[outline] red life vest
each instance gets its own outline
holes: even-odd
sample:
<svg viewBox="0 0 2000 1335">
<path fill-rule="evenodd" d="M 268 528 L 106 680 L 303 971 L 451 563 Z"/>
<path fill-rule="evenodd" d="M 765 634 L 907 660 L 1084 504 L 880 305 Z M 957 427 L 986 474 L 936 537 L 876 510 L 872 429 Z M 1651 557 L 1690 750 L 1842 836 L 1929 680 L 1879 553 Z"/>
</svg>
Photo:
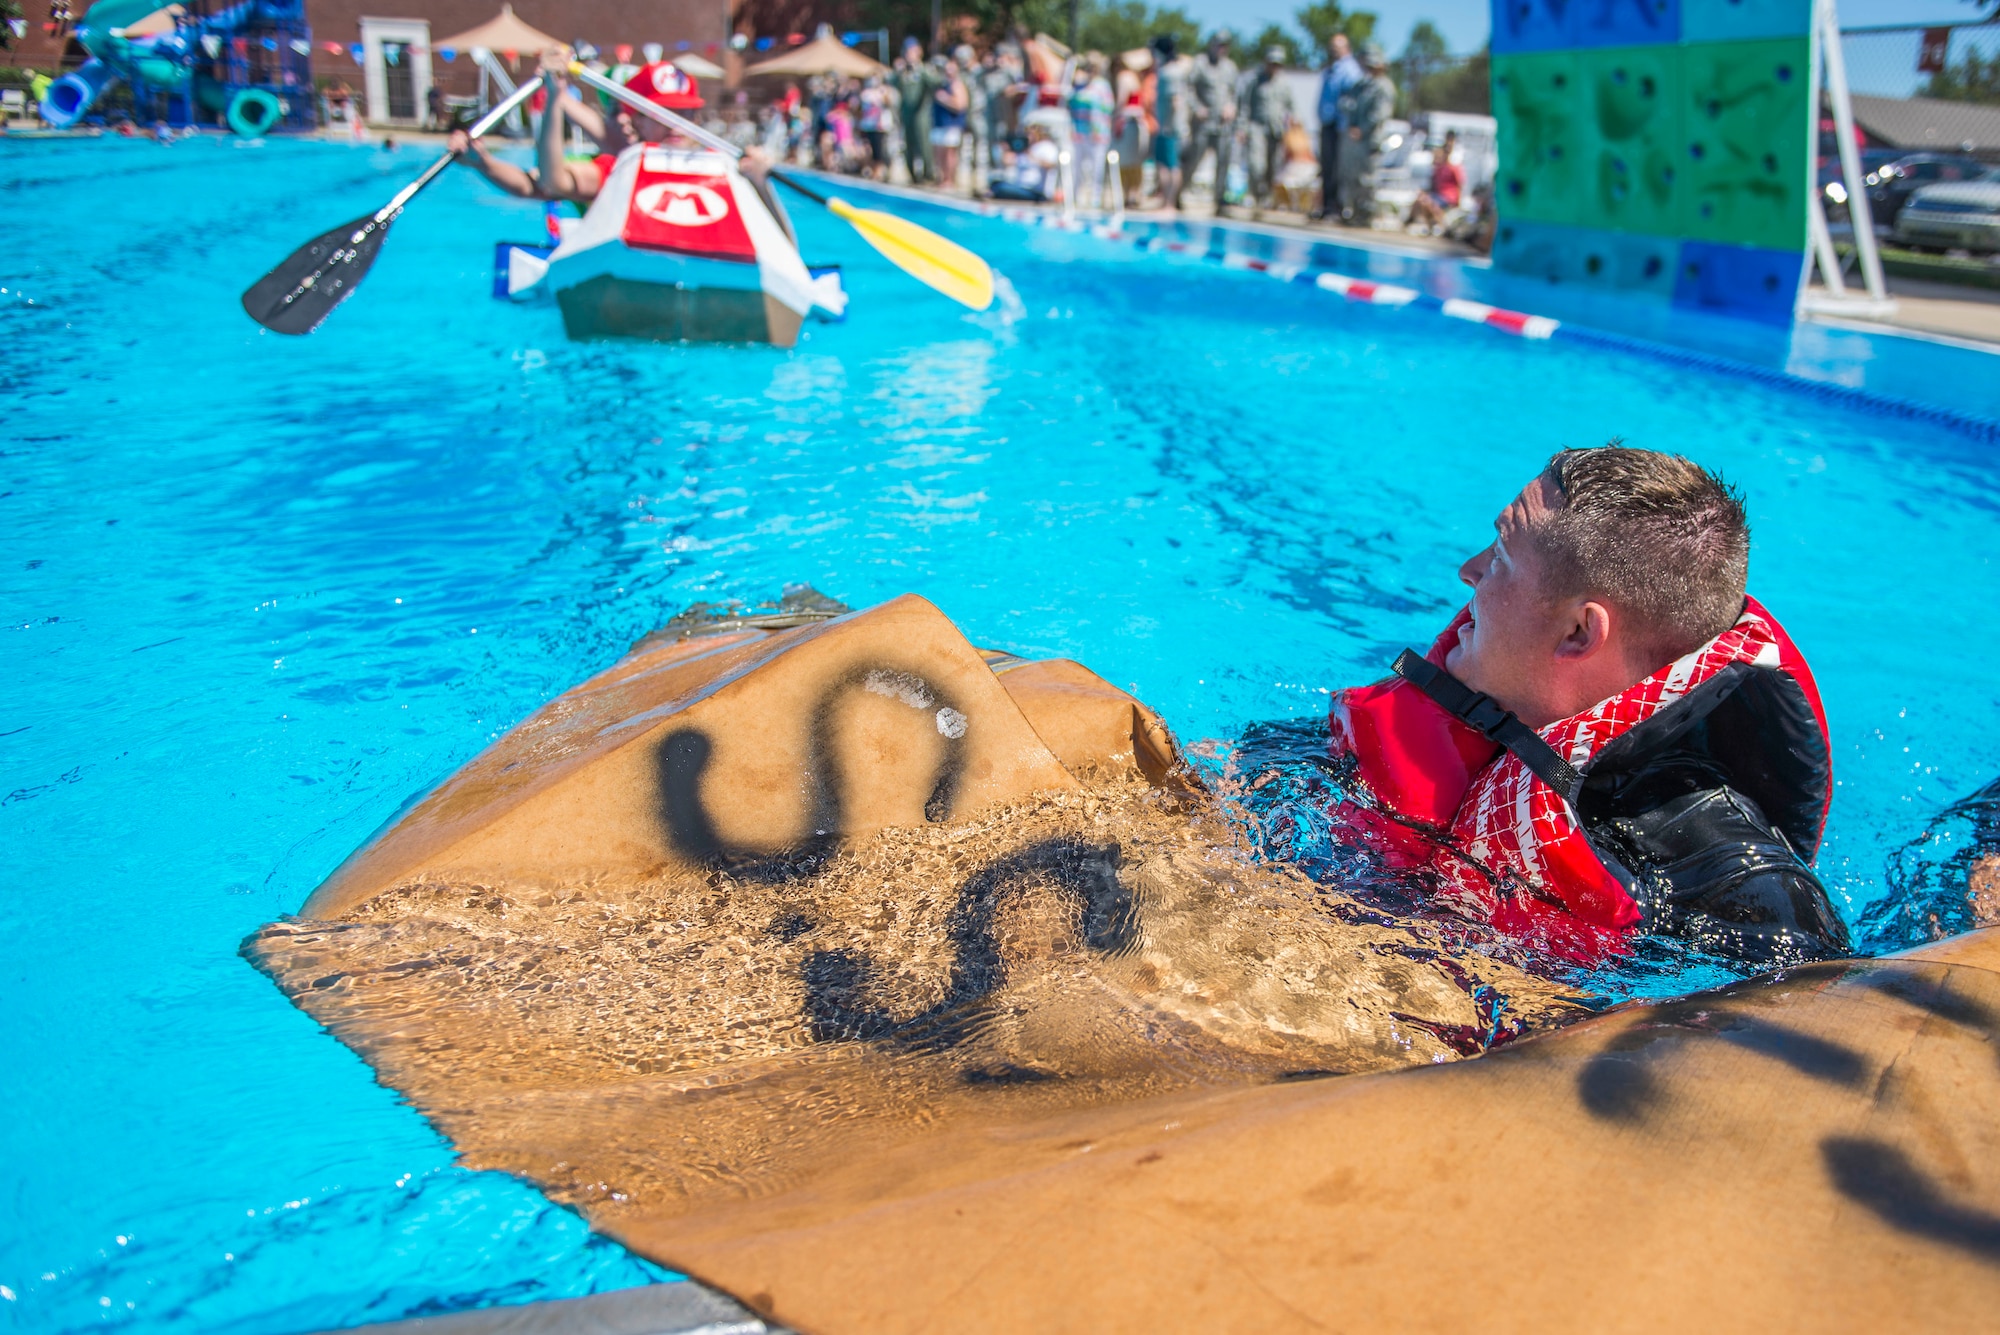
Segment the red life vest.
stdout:
<svg viewBox="0 0 2000 1335">
<path fill-rule="evenodd" d="M 668 251 L 711 259 L 755 264 L 756 251 L 736 201 L 732 182 L 728 175 L 663 170 L 653 150 L 641 155 L 622 234 L 622 241 L 635 248 Z"/>
<path fill-rule="evenodd" d="M 1718 693 L 1718 676 L 1735 665 L 1781 674 L 1789 683 L 1768 708 L 1811 717 L 1782 719 L 1782 727 L 1817 731 L 1817 749 L 1801 763 L 1752 764 L 1741 782 L 1771 812 L 1802 860 L 1810 860 L 1822 835 L 1831 789 L 1826 725 L 1817 687 L 1803 658 L 1777 621 L 1752 598 L 1744 611 L 1732 626 L 1696 650 L 1592 708 L 1535 731 L 1441 671 L 1469 610 L 1462 611 L 1421 660 L 1406 652 L 1395 679 L 1338 693 L 1331 714 L 1331 744 L 1335 756 L 1350 756 L 1380 808 L 1354 807 L 1344 814 L 1393 866 L 1430 868 L 1449 907 L 1563 958 L 1588 962 L 1617 951 L 1642 923 L 1628 870 L 1606 860 L 1589 837 L 1575 805 L 1609 744 L 1656 719 L 1640 738 L 1668 739 L 1699 725 Z M 1732 756 L 1743 748 L 1735 738 L 1714 748 Z"/>
</svg>

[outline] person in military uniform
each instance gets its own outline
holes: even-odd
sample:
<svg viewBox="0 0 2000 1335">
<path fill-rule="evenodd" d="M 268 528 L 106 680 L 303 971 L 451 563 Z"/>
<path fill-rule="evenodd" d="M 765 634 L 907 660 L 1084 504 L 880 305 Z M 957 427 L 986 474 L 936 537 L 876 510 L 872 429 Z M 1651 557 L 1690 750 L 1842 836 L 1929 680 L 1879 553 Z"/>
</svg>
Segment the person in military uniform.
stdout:
<svg viewBox="0 0 2000 1335">
<path fill-rule="evenodd" d="M 913 184 L 927 183 L 936 179 L 931 139 L 934 125 L 935 94 L 944 82 L 943 76 L 925 60 L 921 43 L 912 36 L 906 41 L 903 54 L 896 62 L 893 76 L 899 99 L 899 123 L 901 127 L 905 162 Z"/>
<path fill-rule="evenodd" d="M 1194 60 L 1188 77 L 1189 107 L 1188 143 L 1182 161 L 1182 183 L 1193 178 L 1207 153 L 1212 150 L 1216 156 L 1214 195 L 1217 215 L 1225 212 L 1224 198 L 1237 125 L 1237 90 L 1240 79 L 1240 71 L 1228 54 L 1232 36 L 1226 28 L 1211 35 L 1205 52 Z"/>
<path fill-rule="evenodd" d="M 1243 110 L 1246 122 L 1246 161 L 1250 197 L 1255 210 L 1270 208 L 1273 184 L 1283 164 L 1285 132 L 1296 119 L 1296 109 L 1290 87 L 1281 75 L 1286 54 L 1282 47 L 1267 48 L 1262 65 L 1252 77 L 1244 91 Z"/>
<path fill-rule="evenodd" d="M 1387 56 L 1381 44 L 1372 41 L 1362 44 L 1359 55 L 1365 78 L 1342 94 L 1340 101 L 1341 119 L 1345 135 L 1340 154 L 1340 220 L 1343 224 L 1365 227 L 1372 225 L 1374 209 L 1374 179 L 1382 158 L 1378 140 L 1381 127 L 1394 113 L 1396 89 L 1387 72 Z"/>
</svg>

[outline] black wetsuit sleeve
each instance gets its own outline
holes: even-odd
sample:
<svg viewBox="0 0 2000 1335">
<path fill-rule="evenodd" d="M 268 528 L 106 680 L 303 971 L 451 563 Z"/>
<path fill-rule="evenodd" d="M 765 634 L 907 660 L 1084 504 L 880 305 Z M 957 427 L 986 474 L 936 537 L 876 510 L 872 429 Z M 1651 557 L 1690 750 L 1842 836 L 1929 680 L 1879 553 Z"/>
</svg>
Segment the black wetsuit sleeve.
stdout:
<svg viewBox="0 0 2000 1335">
<path fill-rule="evenodd" d="M 1713 953 L 1757 964 L 1785 964 L 1849 953 L 1848 933 L 1816 875 L 1752 800 L 1728 786 L 1700 786 L 1642 812 L 1611 817 L 1594 825 L 1591 838 L 1628 869 L 1652 930 L 1682 937 Z"/>
</svg>

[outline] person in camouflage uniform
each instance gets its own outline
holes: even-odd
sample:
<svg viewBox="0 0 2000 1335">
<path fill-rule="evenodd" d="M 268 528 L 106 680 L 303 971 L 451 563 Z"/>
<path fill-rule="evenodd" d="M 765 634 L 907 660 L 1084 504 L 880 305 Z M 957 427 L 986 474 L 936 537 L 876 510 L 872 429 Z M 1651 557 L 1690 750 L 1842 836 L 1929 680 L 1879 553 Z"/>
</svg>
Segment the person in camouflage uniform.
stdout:
<svg viewBox="0 0 2000 1335">
<path fill-rule="evenodd" d="M 1381 160 L 1378 138 L 1382 124 L 1393 116 L 1396 88 L 1387 73 L 1387 57 L 1380 43 L 1366 42 L 1358 53 L 1366 77 L 1341 95 L 1340 106 L 1345 138 L 1340 155 L 1341 195 L 1340 222 L 1363 227 L 1372 226 L 1374 207 L 1373 183 Z"/>
<path fill-rule="evenodd" d="M 902 132 L 904 158 L 913 185 L 931 182 L 936 176 L 931 140 L 934 118 L 935 94 L 944 82 L 942 75 L 924 60 L 921 43 L 913 37 L 906 40 L 903 56 L 896 60 L 893 77 L 899 98 L 899 122 Z"/>
<path fill-rule="evenodd" d="M 1274 45 L 1264 53 L 1264 62 L 1244 90 L 1243 110 L 1246 121 L 1246 162 L 1252 206 L 1259 210 L 1270 207 L 1273 184 L 1283 163 L 1285 132 L 1297 117 L 1291 89 L 1282 76 L 1285 50 Z"/>
<path fill-rule="evenodd" d="M 1226 28 L 1212 34 L 1205 52 L 1194 59 L 1187 80 L 1189 96 L 1189 132 L 1181 166 L 1183 183 L 1194 176 L 1209 150 L 1216 154 L 1214 194 L 1217 215 L 1225 212 L 1224 200 L 1237 125 L 1237 90 L 1241 74 L 1228 53 L 1232 36 Z"/>
<path fill-rule="evenodd" d="M 982 193 L 988 169 L 989 144 L 986 138 L 989 113 L 987 89 L 982 76 L 995 58 L 991 49 L 981 58 L 970 45 L 960 44 L 954 52 L 968 97 L 963 139 L 965 160 L 970 163 L 974 196 Z"/>
</svg>

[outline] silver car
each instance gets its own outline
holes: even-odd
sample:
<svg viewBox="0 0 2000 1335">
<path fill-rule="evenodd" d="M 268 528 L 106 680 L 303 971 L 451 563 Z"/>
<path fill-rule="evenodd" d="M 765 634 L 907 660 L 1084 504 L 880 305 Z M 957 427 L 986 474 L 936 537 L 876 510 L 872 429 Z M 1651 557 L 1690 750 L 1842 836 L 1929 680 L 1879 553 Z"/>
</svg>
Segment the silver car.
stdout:
<svg viewBox="0 0 2000 1335">
<path fill-rule="evenodd" d="M 2000 251 L 2000 168 L 1973 180 L 1929 186 L 1916 191 L 1898 216 L 1894 228 L 1894 240 L 1913 248 L 1935 250 Z"/>
</svg>

